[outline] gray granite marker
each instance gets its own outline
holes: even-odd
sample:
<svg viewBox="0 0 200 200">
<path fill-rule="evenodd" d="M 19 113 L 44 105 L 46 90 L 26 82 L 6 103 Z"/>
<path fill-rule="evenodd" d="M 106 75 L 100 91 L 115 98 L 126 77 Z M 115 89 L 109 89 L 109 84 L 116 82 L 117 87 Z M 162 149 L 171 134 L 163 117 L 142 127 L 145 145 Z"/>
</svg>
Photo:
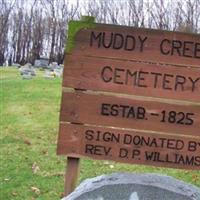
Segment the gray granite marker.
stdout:
<svg viewBox="0 0 200 200">
<path fill-rule="evenodd" d="M 67 197 L 63 198 L 63 200 L 200 200 L 200 188 L 194 186 L 178 180 L 168 176 L 164 176 L 155 174 L 140 174 L 118 173 L 109 175 L 105 175 L 89 179 L 86 180 L 80 184 L 73 193 L 72 193 Z"/>
</svg>

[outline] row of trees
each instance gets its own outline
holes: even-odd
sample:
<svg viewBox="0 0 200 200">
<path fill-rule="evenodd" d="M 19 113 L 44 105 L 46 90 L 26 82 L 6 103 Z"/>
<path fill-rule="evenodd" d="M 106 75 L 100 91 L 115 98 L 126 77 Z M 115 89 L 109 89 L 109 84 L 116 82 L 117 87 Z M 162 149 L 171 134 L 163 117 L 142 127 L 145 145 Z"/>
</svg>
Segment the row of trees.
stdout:
<svg viewBox="0 0 200 200">
<path fill-rule="evenodd" d="M 70 20 L 79 19 L 83 15 L 90 15 L 96 17 L 96 22 L 118 24 L 139 27 L 155 28 L 157 29 L 185 31 L 196 33 L 200 33 L 200 0 L 87 0 L 83 1 L 79 0 L 0 0 L 0 66 L 7 60 L 11 63 L 15 62 L 22 64 L 28 62 L 32 63 L 41 56 L 45 56 L 49 57 L 50 61 L 56 61 L 62 64 L 67 30 L 67 25 Z"/>
</svg>

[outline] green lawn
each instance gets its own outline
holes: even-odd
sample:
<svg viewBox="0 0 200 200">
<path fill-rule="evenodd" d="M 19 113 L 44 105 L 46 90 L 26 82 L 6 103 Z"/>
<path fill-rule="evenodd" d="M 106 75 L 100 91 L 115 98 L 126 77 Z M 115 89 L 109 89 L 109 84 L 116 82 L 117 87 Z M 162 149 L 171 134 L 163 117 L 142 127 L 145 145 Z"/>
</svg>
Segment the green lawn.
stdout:
<svg viewBox="0 0 200 200">
<path fill-rule="evenodd" d="M 61 79 L 45 79 L 42 74 L 42 71 L 37 71 L 37 77 L 31 80 L 22 80 L 17 69 L 11 68 L 0 68 L 0 114 L 0 150 L 1 154 L 0 173 L 0 199 L 29 200 L 36 199 L 41 200 L 61 199 L 63 192 L 63 185 L 65 165 L 66 161 L 65 157 L 56 156 L 56 145 L 58 132 L 59 114 L 61 91 Z M 188 171 L 150 167 L 139 165 L 129 165 L 110 162 L 82 159 L 81 164 L 81 172 L 79 182 L 89 177 L 93 177 L 98 175 L 115 172 L 150 172 L 164 174 L 172 176 L 200 187 L 200 171 Z"/>
</svg>

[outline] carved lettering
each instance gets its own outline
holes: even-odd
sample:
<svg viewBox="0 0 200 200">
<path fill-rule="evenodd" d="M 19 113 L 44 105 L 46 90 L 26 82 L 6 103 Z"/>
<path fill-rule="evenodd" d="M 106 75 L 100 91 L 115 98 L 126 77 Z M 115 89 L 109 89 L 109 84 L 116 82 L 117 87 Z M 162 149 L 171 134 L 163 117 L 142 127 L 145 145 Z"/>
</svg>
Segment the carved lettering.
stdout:
<svg viewBox="0 0 200 200">
<path fill-rule="evenodd" d="M 175 75 L 168 73 L 148 72 L 149 71 L 139 70 L 141 71 L 137 70 L 136 71 L 128 69 L 116 67 L 108 66 L 103 66 L 101 72 L 101 78 L 103 82 L 107 83 L 111 83 L 123 85 L 131 85 L 132 87 L 145 88 L 149 88 L 160 89 L 161 86 L 163 90 L 170 90 L 180 92 L 188 91 L 188 90 L 192 92 L 199 92 L 200 84 L 200 77 L 198 77 L 184 76 L 180 74 Z"/>
</svg>

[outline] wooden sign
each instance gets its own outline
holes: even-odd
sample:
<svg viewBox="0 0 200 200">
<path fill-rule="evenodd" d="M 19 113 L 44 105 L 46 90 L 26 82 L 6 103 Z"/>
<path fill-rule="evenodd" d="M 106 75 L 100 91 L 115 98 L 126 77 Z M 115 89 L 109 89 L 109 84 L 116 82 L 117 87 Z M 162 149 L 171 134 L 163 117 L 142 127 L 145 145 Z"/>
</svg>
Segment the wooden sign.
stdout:
<svg viewBox="0 0 200 200">
<path fill-rule="evenodd" d="M 91 157 L 97 159 L 113 160 L 127 163 L 151 165 L 165 167 L 171 167 L 172 165 L 177 168 L 184 169 L 192 169 L 198 170 L 200 165 L 200 143 L 194 138 L 180 136 L 156 134 L 142 131 L 114 128 L 100 127 L 88 125 L 81 126 L 76 124 L 61 123 L 60 130 L 58 153 L 65 154 L 74 157 L 84 157 L 82 156 Z"/>
<path fill-rule="evenodd" d="M 57 151 L 58 155 L 65 155 L 73 159 L 84 157 L 103 160 L 111 160 L 126 163 L 140 164 L 183 169 L 200 170 L 200 35 L 147 29 L 142 29 L 93 23 L 90 19 L 85 21 L 73 21 L 69 23 L 68 46 L 66 51 L 63 81 L 63 90 L 60 117 L 60 126 Z M 66 172 L 70 175 L 73 169 Z M 66 195 L 70 189 L 66 189 Z M 69 183 L 66 188 L 71 187 Z M 72 177 L 68 182 L 72 182 Z"/>
</svg>

